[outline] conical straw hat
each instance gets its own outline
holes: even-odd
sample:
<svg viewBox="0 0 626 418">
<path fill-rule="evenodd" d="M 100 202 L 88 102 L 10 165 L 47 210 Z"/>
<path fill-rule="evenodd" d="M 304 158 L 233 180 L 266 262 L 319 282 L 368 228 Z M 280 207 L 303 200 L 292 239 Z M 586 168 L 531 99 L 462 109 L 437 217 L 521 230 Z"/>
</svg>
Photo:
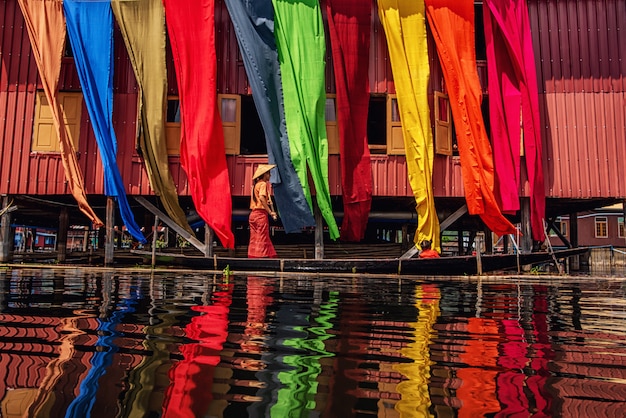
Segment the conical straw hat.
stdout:
<svg viewBox="0 0 626 418">
<path fill-rule="evenodd" d="M 262 164 L 257 167 L 257 168 L 252 178 L 253 180 L 258 178 L 275 167 L 277 166 L 274 164 Z"/>
</svg>

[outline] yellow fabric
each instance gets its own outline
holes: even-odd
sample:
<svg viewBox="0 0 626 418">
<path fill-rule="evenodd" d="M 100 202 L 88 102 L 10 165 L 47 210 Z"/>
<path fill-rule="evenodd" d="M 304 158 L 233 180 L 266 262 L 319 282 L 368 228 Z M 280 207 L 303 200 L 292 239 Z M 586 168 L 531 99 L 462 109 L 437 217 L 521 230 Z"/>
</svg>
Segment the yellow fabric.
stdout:
<svg viewBox="0 0 626 418">
<path fill-rule="evenodd" d="M 104 225 L 87 201 L 84 185 L 84 179 L 77 160 L 76 151 L 71 140 L 67 135 L 59 103 L 57 99 L 57 91 L 66 34 L 65 20 L 63 12 L 63 2 L 59 0 L 19 0 L 19 4 L 24 16 L 35 60 L 41 77 L 42 85 L 52 113 L 55 129 L 58 136 L 62 161 L 68 186 L 80 209 L 90 220 L 96 229 Z"/>
<path fill-rule="evenodd" d="M 111 6 L 125 42 L 135 75 L 139 85 L 139 109 L 141 121 L 141 132 L 139 142 L 151 186 L 155 193 L 160 199 L 168 215 L 178 224 L 191 233 L 193 233 L 179 204 L 175 185 L 169 169 L 164 120 L 167 92 L 167 81 L 165 49 L 165 20 L 162 0 L 144 0 L 140 1 L 112 0 Z"/>
<path fill-rule="evenodd" d="M 432 178 L 434 154 L 427 89 L 430 70 L 428 58 L 425 18 L 425 8 L 423 0 L 378 0 L 379 16 L 385 30 L 401 118 L 409 180 L 417 204 L 418 222 L 414 242 L 418 243 L 427 240 L 431 241 L 434 249 L 440 252 L 440 228 L 434 201 Z"/>
</svg>

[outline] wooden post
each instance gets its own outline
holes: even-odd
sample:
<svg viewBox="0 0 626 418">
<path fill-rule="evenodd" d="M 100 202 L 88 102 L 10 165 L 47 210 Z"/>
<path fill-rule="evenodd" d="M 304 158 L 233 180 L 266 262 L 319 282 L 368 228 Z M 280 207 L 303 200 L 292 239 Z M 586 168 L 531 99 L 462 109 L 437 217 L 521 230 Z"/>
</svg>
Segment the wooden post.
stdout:
<svg viewBox="0 0 626 418">
<path fill-rule="evenodd" d="M 59 226 L 57 242 L 57 259 L 59 263 L 63 263 L 66 261 L 67 249 L 67 242 L 69 223 L 69 216 L 68 209 L 64 206 L 61 210 L 59 217 Z"/>
<path fill-rule="evenodd" d="M 578 227 L 578 216 L 577 212 L 572 212 L 569 214 L 570 234 L 570 243 L 572 246 L 572 248 L 579 248 Z M 580 270 L 580 255 L 577 255 L 570 257 L 570 269 L 575 271 Z"/>
<path fill-rule="evenodd" d="M 524 197 L 520 198 L 521 216 L 521 234 L 522 234 L 520 246 L 522 253 L 528 253 L 532 252 L 533 244 L 531 227 L 530 212 L 530 198 Z"/>
<path fill-rule="evenodd" d="M 462 230 L 458 230 L 457 233 L 457 243 L 458 255 L 465 255 L 465 248 L 463 242 L 463 232 Z"/>
<path fill-rule="evenodd" d="M 212 228 L 210 228 L 206 223 L 205 226 L 205 249 L 204 254 L 206 258 L 212 258 L 213 256 L 213 248 L 214 232 Z"/>
<path fill-rule="evenodd" d="M 106 215 L 105 226 L 106 230 L 105 241 L 105 257 L 104 262 L 105 266 L 113 264 L 114 258 L 114 238 L 115 230 L 114 232 L 115 214 L 115 202 L 113 197 L 109 196 L 108 195 L 106 205 Z"/>
<path fill-rule="evenodd" d="M 159 216 L 155 216 L 153 228 L 152 245 L 151 251 L 152 255 L 151 260 L 151 267 L 153 268 L 155 267 L 156 259 L 156 246 L 157 242 L 158 234 Z"/>
<path fill-rule="evenodd" d="M 2 212 L 2 216 L 0 218 L 1 225 L 0 228 L 0 262 L 7 262 L 11 261 L 11 254 L 12 238 L 10 223 L 11 225 L 11 213 L 8 209 L 9 203 L 9 197 L 5 194 L 2 198 L 2 204 L 0 207 L 0 211 Z"/>
<path fill-rule="evenodd" d="M 324 257 L 323 227 L 324 229 L 322 215 L 316 202 L 314 205 L 314 215 L 316 223 L 315 232 L 315 259 L 323 259 Z"/>
<path fill-rule="evenodd" d="M 485 238 L 484 232 L 479 232 L 476 234 L 475 241 L 476 256 L 477 268 L 477 273 L 478 275 L 482 275 L 483 273 L 481 256 Z"/>
</svg>

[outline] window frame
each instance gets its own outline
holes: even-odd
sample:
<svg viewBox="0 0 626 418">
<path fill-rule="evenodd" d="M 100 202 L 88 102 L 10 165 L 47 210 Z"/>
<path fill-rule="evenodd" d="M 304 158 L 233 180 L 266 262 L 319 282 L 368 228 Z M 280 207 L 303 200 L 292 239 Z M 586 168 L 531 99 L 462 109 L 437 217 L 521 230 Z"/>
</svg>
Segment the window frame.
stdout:
<svg viewBox="0 0 626 418">
<path fill-rule="evenodd" d="M 608 217 L 604 216 L 595 216 L 594 219 L 594 229 L 595 233 L 594 234 L 595 238 L 609 238 L 608 225 Z M 603 232 L 598 229 L 603 229 L 604 234 L 600 234 L 599 232 Z"/>
<path fill-rule="evenodd" d="M 46 95 L 43 90 L 37 90 L 35 101 L 35 113 L 34 117 L 32 138 L 30 151 L 33 153 L 50 153 L 52 154 L 61 152 L 59 140 L 52 115 L 52 111 Z M 58 92 L 56 97 L 60 107 L 60 111 L 66 133 L 73 145 L 76 152 L 79 150 L 83 100 L 83 96 L 82 92 Z M 68 108 L 66 100 L 77 100 L 71 108 L 77 110 L 74 114 L 70 116 L 65 112 Z M 41 128 L 50 124 L 50 128 L 45 134 Z M 42 143 L 47 138 L 48 142 Z"/>
</svg>

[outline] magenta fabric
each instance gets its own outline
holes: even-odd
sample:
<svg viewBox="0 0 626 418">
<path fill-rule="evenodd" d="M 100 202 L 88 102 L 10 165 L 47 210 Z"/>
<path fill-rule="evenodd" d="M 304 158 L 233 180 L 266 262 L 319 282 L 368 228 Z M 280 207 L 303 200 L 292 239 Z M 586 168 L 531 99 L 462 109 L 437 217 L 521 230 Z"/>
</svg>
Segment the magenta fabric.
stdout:
<svg viewBox="0 0 626 418">
<path fill-rule="evenodd" d="M 336 89 L 336 98 L 340 139 L 340 159 L 344 210 L 344 214 L 340 237 L 341 241 L 359 241 L 364 238 L 372 199 L 372 180 L 371 163 L 367 135 L 367 126 L 369 99 L 369 81 L 368 77 L 371 15 L 371 3 L 361 0 L 325 0 L 321 3 L 326 9 L 332 52 Z"/>
<path fill-rule="evenodd" d="M 216 65 L 214 13 L 216 0 L 162 0 L 165 7 L 167 26 L 175 65 L 181 111 L 181 163 L 187 175 L 194 204 L 198 213 L 214 231 L 224 247 L 234 249 L 234 236 L 231 228 L 232 220 L 232 203 L 229 177 L 226 161 L 223 130 L 217 104 L 217 69 Z"/>
<path fill-rule="evenodd" d="M 520 209 L 518 194 L 522 187 L 521 181 L 520 113 L 523 129 L 523 139 L 524 159 L 530 191 L 531 223 L 533 240 L 543 241 L 545 237 L 543 221 L 545 217 L 545 190 L 542 159 L 542 145 L 540 127 L 537 78 L 527 5 L 525 0 L 485 0 L 483 5 L 486 38 L 489 87 L 489 101 L 496 179 L 496 192 L 504 212 L 513 212 Z"/>
</svg>

